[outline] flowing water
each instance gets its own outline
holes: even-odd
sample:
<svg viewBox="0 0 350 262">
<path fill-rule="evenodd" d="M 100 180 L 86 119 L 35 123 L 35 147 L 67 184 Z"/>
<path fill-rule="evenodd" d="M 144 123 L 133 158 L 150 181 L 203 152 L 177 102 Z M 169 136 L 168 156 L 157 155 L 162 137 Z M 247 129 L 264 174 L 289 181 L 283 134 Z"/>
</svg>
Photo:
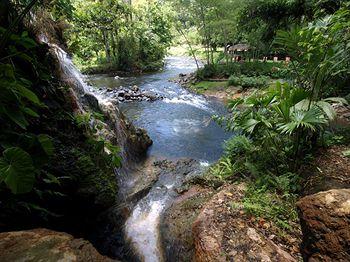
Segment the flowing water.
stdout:
<svg viewBox="0 0 350 262">
<path fill-rule="evenodd" d="M 207 99 L 202 96 L 193 94 L 182 88 L 179 84 L 167 81 L 181 73 L 187 73 L 195 70 L 195 63 L 191 59 L 178 57 L 167 58 L 165 67 L 162 72 L 134 77 L 109 77 L 105 75 L 96 75 L 87 77 L 91 85 L 86 84 L 84 77 L 75 67 L 66 52 L 56 45 L 48 43 L 58 58 L 63 76 L 69 82 L 73 83 L 76 95 L 81 107 L 85 106 L 82 98 L 87 94 L 95 97 L 108 114 L 118 114 L 119 110 L 109 102 L 107 88 L 117 88 L 121 86 L 139 86 L 142 91 L 152 91 L 162 95 L 165 99 L 152 102 L 133 102 L 121 104 L 119 107 L 128 118 L 137 126 L 145 128 L 154 142 L 149 152 L 152 157 L 173 159 L 187 157 L 199 160 L 205 165 L 218 159 L 222 152 L 222 142 L 229 137 L 216 123 L 211 120 L 213 114 L 226 114 L 224 106 L 218 101 Z M 151 262 L 163 261 L 162 248 L 160 241 L 159 226 L 160 216 L 165 209 L 177 195 L 174 189 L 182 183 L 184 178 L 181 174 L 174 174 L 167 172 L 160 176 L 147 195 L 136 204 L 125 224 L 125 233 L 135 252 L 142 261 Z M 135 177 L 131 174 L 126 174 L 123 178 L 124 191 L 135 186 Z M 120 138 L 122 150 L 126 131 L 116 122 L 114 128 Z M 118 122 L 120 116 L 117 116 L 113 118 Z M 42 41 L 47 43 L 47 39 L 43 36 Z"/>
<path fill-rule="evenodd" d="M 105 88 L 117 88 L 121 86 L 125 87 L 136 85 L 143 91 L 152 91 L 162 95 L 165 99 L 152 102 L 135 102 L 123 103 L 120 107 L 124 113 L 135 125 L 146 129 L 154 143 L 149 152 L 150 155 L 158 157 L 171 158 L 188 157 L 207 162 L 212 162 L 218 159 L 222 152 L 222 143 L 228 137 L 219 126 L 211 119 L 214 114 L 226 114 L 225 107 L 219 102 L 214 99 L 208 99 L 203 96 L 194 94 L 183 88 L 179 84 L 169 81 L 169 79 L 176 77 L 181 73 L 188 73 L 196 70 L 196 65 L 192 59 L 183 57 L 170 57 L 166 59 L 165 69 L 161 72 L 133 77 L 108 77 L 104 75 L 91 76 L 87 79 L 95 86 Z"/>
<path fill-rule="evenodd" d="M 209 99 L 200 95 L 194 94 L 183 88 L 179 84 L 168 81 L 182 73 L 188 73 L 194 71 L 196 67 L 193 60 L 185 57 L 168 57 L 164 70 L 160 72 L 133 77 L 126 77 L 99 75 L 89 76 L 88 80 L 93 86 L 98 87 L 100 92 L 107 94 L 106 90 L 121 87 L 130 87 L 136 85 L 143 91 L 150 91 L 160 94 L 165 99 L 152 102 L 145 101 L 124 103 L 119 106 L 124 114 L 137 126 L 145 128 L 154 142 L 148 153 L 151 157 L 173 159 L 186 157 L 199 160 L 204 165 L 213 162 L 219 158 L 222 153 L 222 144 L 228 136 L 212 119 L 213 114 L 222 115 L 227 113 L 223 104 L 214 99 Z M 142 261 L 150 262 L 163 261 L 162 248 L 160 241 L 159 225 L 161 214 L 176 196 L 174 189 L 183 182 L 183 175 L 163 174 L 147 195 L 137 203 L 125 225 L 125 234 Z M 129 173 L 122 185 L 126 188 L 132 188 L 135 180 Z"/>
</svg>

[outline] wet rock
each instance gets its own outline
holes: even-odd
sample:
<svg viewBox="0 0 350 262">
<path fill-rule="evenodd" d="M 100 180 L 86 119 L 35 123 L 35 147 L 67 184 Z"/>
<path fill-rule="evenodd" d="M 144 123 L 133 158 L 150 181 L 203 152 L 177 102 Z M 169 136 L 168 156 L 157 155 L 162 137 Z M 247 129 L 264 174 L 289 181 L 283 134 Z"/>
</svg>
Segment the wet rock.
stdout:
<svg viewBox="0 0 350 262">
<path fill-rule="evenodd" d="M 174 189 L 181 185 L 186 176 L 200 168 L 199 162 L 191 159 L 181 159 L 177 161 L 167 161 L 169 160 L 156 161 L 153 163 L 152 170 L 156 170 L 159 178 L 151 188 L 148 194 L 137 203 L 136 207 L 127 221 L 125 227 L 126 236 L 130 239 L 134 253 L 139 254 L 140 260 L 155 261 L 163 261 L 162 256 L 163 252 L 162 251 L 163 243 L 161 242 L 159 228 L 161 227 L 161 223 L 160 219 L 163 212 L 163 209 L 167 207 L 177 195 L 174 191 Z M 135 178 L 132 178 L 134 186 Z M 185 260 L 176 260 L 179 261 L 187 261 Z M 125 186 L 129 186 L 127 182 Z"/>
<path fill-rule="evenodd" d="M 195 73 L 191 73 L 187 74 L 180 73 L 178 77 L 179 78 L 173 79 L 171 81 L 179 84 L 184 87 L 186 87 L 190 84 L 196 83 L 198 80 Z"/>
<path fill-rule="evenodd" d="M 130 136 L 131 140 L 135 142 L 135 143 L 139 145 L 139 147 L 135 149 L 136 151 L 145 152 L 149 146 L 150 146 L 154 143 L 148 135 L 146 130 L 142 128 L 136 128 L 136 130 L 135 135 Z"/>
<path fill-rule="evenodd" d="M 123 164 L 137 160 L 144 157 L 149 146 L 153 143 L 145 130 L 139 129 L 135 127 L 132 123 L 128 121 L 117 106 L 109 101 L 106 101 L 100 105 L 102 110 L 104 114 L 106 123 L 99 123 L 103 126 L 97 131 L 97 135 L 103 136 L 104 139 L 113 143 L 119 145 L 122 150 L 121 154 L 123 158 L 124 162 Z"/>
<path fill-rule="evenodd" d="M 176 198 L 172 204 L 164 213 L 161 220 L 161 224 L 160 228 L 161 232 L 161 240 L 165 250 L 165 260 L 170 262 L 185 261 L 193 261 L 194 255 L 194 243 L 192 233 L 192 225 L 205 202 L 209 199 L 212 194 L 212 190 L 198 186 L 194 186 Z"/>
<path fill-rule="evenodd" d="M 98 100 L 94 95 L 90 93 L 85 93 L 87 94 L 84 94 L 83 98 L 85 101 L 93 110 L 98 112 L 101 111 Z"/>
<path fill-rule="evenodd" d="M 302 198 L 297 204 L 299 211 L 303 234 L 302 252 L 303 256 L 306 261 L 350 261 L 350 189 L 335 189 L 323 192 L 322 192 Z"/>
<path fill-rule="evenodd" d="M 45 229 L 34 229 L 34 230 L 11 232 L 0 233 L 0 260 L 5 262 L 9 261 L 70 261 L 93 262 L 99 262 L 116 261 L 104 256 L 100 255 L 92 245 L 87 241 L 83 239 L 77 239 L 70 235 L 69 234 L 57 232 Z"/>
<path fill-rule="evenodd" d="M 115 96 L 117 97 L 120 102 L 125 102 L 144 101 L 154 101 L 160 99 L 162 99 L 162 97 L 156 93 L 149 91 L 142 92 L 139 87 L 135 85 L 136 86 L 128 87 L 130 88 L 121 87 L 115 92 Z"/>
<path fill-rule="evenodd" d="M 148 98 L 152 101 L 154 101 L 158 99 L 158 95 L 156 93 L 149 91 L 145 92 L 144 91 L 143 95 Z"/>
<path fill-rule="evenodd" d="M 140 90 L 138 86 L 136 85 L 135 85 L 130 89 L 135 92 L 139 92 Z"/>
</svg>

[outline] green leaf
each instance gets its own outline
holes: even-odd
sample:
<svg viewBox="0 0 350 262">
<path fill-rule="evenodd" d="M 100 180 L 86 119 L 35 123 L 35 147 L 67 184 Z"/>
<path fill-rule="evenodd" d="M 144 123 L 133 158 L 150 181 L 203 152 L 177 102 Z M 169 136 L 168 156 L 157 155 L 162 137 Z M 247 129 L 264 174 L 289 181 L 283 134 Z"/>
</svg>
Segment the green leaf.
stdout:
<svg viewBox="0 0 350 262">
<path fill-rule="evenodd" d="M 38 140 L 41 145 L 41 146 L 45 152 L 48 156 L 52 156 L 54 152 L 54 146 L 52 142 L 52 140 L 50 136 L 44 134 L 40 134 L 39 136 L 38 134 Z"/>
<path fill-rule="evenodd" d="M 41 105 L 41 103 L 39 99 L 34 92 L 33 92 L 27 88 L 21 85 L 16 88 L 21 95 L 21 96 L 27 99 L 37 105 Z"/>
<path fill-rule="evenodd" d="M 347 105 L 348 103 L 346 99 L 339 97 L 331 97 L 324 99 L 324 101 L 329 102 L 340 104 L 344 104 Z"/>
<path fill-rule="evenodd" d="M 29 124 L 25 118 L 23 114 L 20 110 L 16 109 L 12 109 L 8 110 L 5 109 L 5 112 L 8 117 L 15 123 L 21 127 L 22 129 L 26 129 L 26 128 Z"/>
<path fill-rule="evenodd" d="M 42 179 L 44 180 L 43 181 L 46 183 L 51 184 L 56 184 L 60 185 L 60 182 L 58 178 L 53 175 L 49 173 L 46 174 L 47 178 Z"/>
<path fill-rule="evenodd" d="M 38 113 L 31 109 L 27 107 L 24 107 L 23 109 L 22 107 L 22 111 L 28 115 L 34 117 L 38 118 L 39 117 Z"/>
<path fill-rule="evenodd" d="M 112 162 L 115 167 L 121 167 L 122 163 L 121 157 L 116 155 L 113 155 L 112 158 Z"/>
<path fill-rule="evenodd" d="M 255 128 L 260 122 L 255 119 L 251 118 L 252 119 L 247 119 L 242 125 L 245 131 L 249 133 L 253 133 L 253 132 Z"/>
<path fill-rule="evenodd" d="M 350 157 L 350 150 L 345 150 L 347 151 L 343 151 L 342 154 L 346 157 Z"/>
<path fill-rule="evenodd" d="M 3 181 L 12 192 L 12 193 L 17 194 L 26 193 L 31 191 L 33 187 L 35 179 L 35 169 L 31 158 L 29 154 L 20 148 L 16 147 L 6 149 L 3 153 L 3 157 L 0 160 L 0 182 Z"/>
<path fill-rule="evenodd" d="M 323 101 L 318 101 L 317 104 L 318 108 L 319 106 L 327 116 L 330 119 L 328 120 L 333 120 L 336 116 L 336 112 L 332 106 L 332 105 L 327 102 Z"/>
</svg>

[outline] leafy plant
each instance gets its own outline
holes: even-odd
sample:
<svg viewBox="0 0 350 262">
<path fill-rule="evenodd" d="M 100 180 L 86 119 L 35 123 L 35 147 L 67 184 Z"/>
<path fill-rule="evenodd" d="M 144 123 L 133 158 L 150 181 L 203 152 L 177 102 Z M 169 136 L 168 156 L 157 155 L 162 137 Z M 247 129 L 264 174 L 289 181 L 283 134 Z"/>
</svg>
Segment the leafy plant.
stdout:
<svg viewBox="0 0 350 262">
<path fill-rule="evenodd" d="M 26 193 L 30 191 L 33 187 L 35 179 L 35 169 L 31 158 L 29 154 L 20 148 L 13 147 L 7 149 L 3 152 L 3 156 L 0 160 L 0 183 L 3 181 L 14 194 L 22 193 Z"/>
<path fill-rule="evenodd" d="M 275 63 L 255 61 L 246 61 L 241 63 L 236 62 L 232 62 L 227 64 L 214 64 L 206 65 L 202 68 L 197 71 L 197 77 L 202 80 L 213 78 L 231 77 L 235 77 L 239 78 L 240 76 L 245 77 L 257 77 L 257 79 L 261 79 L 270 77 L 273 78 L 289 78 L 290 70 L 288 66 L 281 63 Z"/>
<path fill-rule="evenodd" d="M 255 77 L 250 77 L 242 75 L 240 76 L 231 76 L 228 81 L 228 85 L 231 86 L 240 86 L 244 88 L 262 88 L 267 86 L 268 84 L 268 78 L 263 76 Z"/>
<path fill-rule="evenodd" d="M 280 49 L 289 54 L 292 58 L 291 62 L 294 68 L 294 74 L 296 82 L 299 86 L 311 92 L 310 99 L 316 101 L 325 95 L 335 95 L 327 91 L 332 89 L 334 82 L 339 82 L 339 79 L 345 78 L 345 76 L 349 71 L 348 61 L 350 57 L 350 47 L 346 44 L 350 38 L 350 35 L 348 30 L 349 26 L 350 12 L 349 8 L 342 8 L 333 15 L 325 17 L 312 23 L 308 26 L 303 28 L 295 27 L 289 31 L 278 31 L 276 36 L 275 43 Z M 338 87 L 345 87 L 340 85 Z"/>
<path fill-rule="evenodd" d="M 298 217 L 295 207 L 296 195 L 288 194 L 283 195 L 277 194 L 272 190 L 268 190 L 265 188 L 259 188 L 253 183 L 248 186 L 248 187 L 243 200 L 243 207 L 246 212 L 256 217 L 264 218 L 270 221 L 274 221 L 281 229 L 283 231 L 291 231 L 294 223 L 297 223 Z"/>
</svg>

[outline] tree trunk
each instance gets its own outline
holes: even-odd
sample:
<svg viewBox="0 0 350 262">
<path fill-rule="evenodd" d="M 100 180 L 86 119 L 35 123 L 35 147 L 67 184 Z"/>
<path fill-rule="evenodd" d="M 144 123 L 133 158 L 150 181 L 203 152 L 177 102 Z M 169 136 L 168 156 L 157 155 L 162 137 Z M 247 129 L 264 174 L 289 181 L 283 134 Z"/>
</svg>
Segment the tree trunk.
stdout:
<svg viewBox="0 0 350 262">
<path fill-rule="evenodd" d="M 184 37 L 186 42 L 190 49 L 191 54 L 193 57 L 195 61 L 197 69 L 198 71 L 199 67 L 198 61 L 195 54 L 195 53 L 189 40 L 185 34 L 182 30 L 183 29 L 176 27 L 178 28 L 176 28 L 179 33 Z"/>
<path fill-rule="evenodd" d="M 112 53 L 114 60 L 116 57 L 116 44 L 114 34 L 113 32 L 110 32 L 111 40 Z"/>
<path fill-rule="evenodd" d="M 104 41 L 106 57 L 107 62 L 110 63 L 111 61 L 111 54 L 110 45 L 108 37 L 108 32 L 104 29 L 102 29 L 103 41 Z"/>
<path fill-rule="evenodd" d="M 207 34 L 207 29 L 206 25 L 205 16 L 204 12 L 203 7 L 204 6 L 200 5 L 200 13 L 202 21 L 204 33 L 205 48 L 207 64 L 209 65 L 210 63 L 210 49 L 209 38 Z"/>
</svg>

